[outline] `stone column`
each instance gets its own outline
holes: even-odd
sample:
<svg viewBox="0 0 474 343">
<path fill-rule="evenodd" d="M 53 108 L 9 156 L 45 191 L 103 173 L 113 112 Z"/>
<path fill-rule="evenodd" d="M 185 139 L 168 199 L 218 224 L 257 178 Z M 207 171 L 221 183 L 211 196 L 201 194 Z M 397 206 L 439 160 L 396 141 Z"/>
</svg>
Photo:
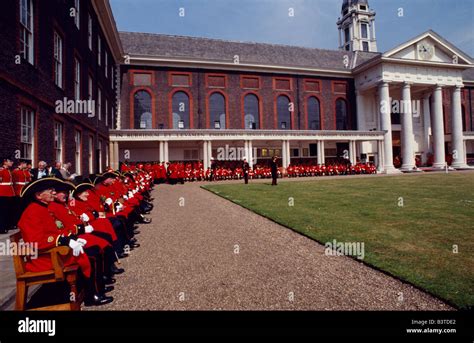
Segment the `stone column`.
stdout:
<svg viewBox="0 0 474 343">
<path fill-rule="evenodd" d="M 211 166 L 211 158 L 213 157 L 212 154 L 212 142 L 210 141 L 207 142 L 208 154 L 208 166 Z"/>
<path fill-rule="evenodd" d="M 384 150 L 384 142 L 380 140 L 378 141 L 377 142 L 378 152 L 377 171 L 379 172 L 383 172 L 384 168 L 384 158 L 383 154 Z"/>
<path fill-rule="evenodd" d="M 384 167 L 385 173 L 391 173 L 395 172 L 395 169 L 393 163 L 392 133 L 391 114 L 391 104 L 389 92 L 389 84 L 386 82 L 382 82 L 379 86 L 380 101 L 379 108 L 380 112 L 380 116 L 381 130 L 385 131 L 384 136 Z"/>
<path fill-rule="evenodd" d="M 425 94 L 423 98 L 423 109 L 424 139 L 424 143 L 423 164 L 427 161 L 429 152 L 430 153 L 432 153 L 431 142 L 431 125 L 430 98 L 430 94 Z"/>
<path fill-rule="evenodd" d="M 465 163 L 465 156 L 464 143 L 462 121 L 461 91 L 461 86 L 456 86 L 452 92 L 452 147 L 453 159 L 452 168 L 464 168 L 468 166 Z"/>
<path fill-rule="evenodd" d="M 432 124 L 433 128 L 434 158 L 433 168 L 438 168 L 443 169 L 445 166 L 445 157 L 444 122 L 443 117 L 442 94 L 442 87 L 438 85 L 434 91 L 433 121 Z"/>
<path fill-rule="evenodd" d="M 402 113 L 401 111 L 402 119 L 401 143 L 402 151 L 402 159 L 403 163 L 401 169 L 405 171 L 413 170 L 415 166 L 414 145 L 413 120 L 412 116 L 411 95 L 411 87 L 410 83 L 405 83 L 403 87 L 402 96 Z"/>
<path fill-rule="evenodd" d="M 159 163 L 164 162 L 164 143 L 165 142 L 161 141 L 159 143 L 159 160 L 161 162 Z"/>
<path fill-rule="evenodd" d="M 169 146 L 168 141 L 164 141 L 163 144 L 164 142 L 164 162 L 167 163 L 169 162 Z"/>
<path fill-rule="evenodd" d="M 203 166 L 204 170 L 207 170 L 209 166 L 208 161 L 209 163 L 208 152 L 208 146 L 207 141 L 204 141 L 203 144 Z"/>
<path fill-rule="evenodd" d="M 320 142 L 320 148 L 321 162 L 320 164 L 324 165 L 325 163 L 325 142 L 326 141 L 322 140 Z M 319 156 L 318 158 L 318 165 L 319 163 Z"/>
<path fill-rule="evenodd" d="M 285 168 L 289 168 L 288 167 L 291 163 L 291 158 L 290 145 L 290 141 L 288 141 L 290 140 L 286 141 L 286 146 L 287 152 L 286 150 L 287 160 L 287 164 L 286 164 Z"/>
<path fill-rule="evenodd" d="M 287 157 L 286 152 L 287 154 L 286 146 L 286 142 L 284 139 L 282 142 L 282 165 L 284 168 L 287 164 Z"/>
<path fill-rule="evenodd" d="M 244 142 L 244 154 L 243 158 L 245 158 L 248 162 L 249 160 L 249 155 L 248 146 L 248 142 L 246 139 Z"/>
<path fill-rule="evenodd" d="M 250 139 L 248 142 L 248 146 L 249 154 L 248 159 L 249 167 L 252 168 L 253 168 L 253 157 L 254 159 L 253 152 L 253 143 Z"/>
</svg>

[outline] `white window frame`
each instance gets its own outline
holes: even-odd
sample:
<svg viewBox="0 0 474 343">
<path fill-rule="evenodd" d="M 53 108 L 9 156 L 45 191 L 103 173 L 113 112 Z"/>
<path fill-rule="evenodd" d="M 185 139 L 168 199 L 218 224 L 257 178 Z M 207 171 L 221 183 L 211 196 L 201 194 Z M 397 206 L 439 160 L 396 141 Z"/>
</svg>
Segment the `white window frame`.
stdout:
<svg viewBox="0 0 474 343">
<path fill-rule="evenodd" d="M 97 104 L 97 106 L 98 120 L 102 120 L 102 91 L 100 87 L 98 87 Z"/>
<path fill-rule="evenodd" d="M 20 0 L 20 43 L 21 47 L 20 54 L 30 64 L 34 65 L 34 13 L 33 0 Z"/>
<path fill-rule="evenodd" d="M 102 139 L 99 139 L 98 141 L 99 161 L 99 173 L 101 173 L 103 172 L 102 159 L 103 155 L 102 151 L 103 147 L 103 143 Z"/>
<path fill-rule="evenodd" d="M 93 37 L 92 33 L 93 23 L 91 15 L 89 13 L 88 18 L 88 45 L 90 50 L 92 51 L 92 43 Z"/>
<path fill-rule="evenodd" d="M 91 76 L 89 74 L 88 79 L 88 100 L 91 101 L 93 100 L 93 80 Z"/>
<path fill-rule="evenodd" d="M 74 20 L 76 26 L 79 31 L 80 29 L 80 0 L 74 0 L 75 15 Z"/>
<path fill-rule="evenodd" d="M 74 79 L 74 88 L 75 98 L 76 100 L 80 100 L 81 98 L 81 65 L 79 59 L 75 58 L 75 62 Z"/>
<path fill-rule="evenodd" d="M 109 115 L 108 100 L 109 99 L 105 98 L 105 124 L 108 128 L 109 124 L 108 115 Z"/>
<path fill-rule="evenodd" d="M 82 175 L 82 135 L 81 131 L 77 130 L 75 132 L 75 166 L 76 174 L 81 175 Z"/>
<path fill-rule="evenodd" d="M 54 51 L 53 55 L 54 63 L 54 71 L 55 83 L 58 87 L 63 88 L 63 41 L 61 36 L 55 31 L 54 32 Z"/>
<path fill-rule="evenodd" d="M 104 52 L 105 57 L 104 55 L 104 63 L 105 73 L 105 77 L 108 78 L 108 54 L 106 49 Z"/>
<path fill-rule="evenodd" d="M 361 22 L 360 25 L 360 35 L 361 39 L 368 40 L 370 40 L 370 27 L 368 23 L 366 22 Z M 367 34 L 367 37 L 363 37 L 363 31 L 362 29 L 363 25 L 366 25 L 367 31 L 366 30 Z"/>
<path fill-rule="evenodd" d="M 55 162 L 60 162 L 62 165 L 63 161 L 63 155 L 64 149 L 63 145 L 64 131 L 64 125 L 60 122 L 55 121 L 54 124 L 54 142 L 55 158 Z"/>
<path fill-rule="evenodd" d="M 24 159 L 31 160 L 33 166 L 36 164 L 35 157 L 35 112 L 27 107 L 21 106 L 21 132 L 20 143 L 21 147 L 20 152 L 20 158 Z M 24 153 L 28 151 L 28 153 Z"/>
<path fill-rule="evenodd" d="M 101 62 L 102 48 L 102 41 L 100 35 L 98 35 L 98 52 L 97 50 L 98 58 L 98 66 L 101 66 Z"/>
<path fill-rule="evenodd" d="M 94 172 L 94 140 L 93 136 L 89 136 L 88 139 L 88 154 L 89 170 L 89 174 L 93 174 Z"/>
</svg>

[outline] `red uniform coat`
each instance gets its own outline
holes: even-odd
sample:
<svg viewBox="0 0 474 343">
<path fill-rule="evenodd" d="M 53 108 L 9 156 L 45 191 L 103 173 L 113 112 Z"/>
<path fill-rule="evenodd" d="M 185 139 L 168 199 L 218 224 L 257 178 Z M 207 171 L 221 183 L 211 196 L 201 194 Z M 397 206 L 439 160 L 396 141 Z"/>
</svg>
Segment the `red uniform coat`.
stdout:
<svg viewBox="0 0 474 343">
<path fill-rule="evenodd" d="M 69 204 L 70 208 L 77 214 L 82 215 L 83 213 L 87 215 L 90 219 L 90 225 L 92 225 L 96 231 L 106 233 L 111 235 L 113 241 L 117 241 L 117 236 L 110 221 L 105 218 L 95 218 L 93 211 L 97 212 L 93 207 L 86 202 L 76 199 Z"/>
<path fill-rule="evenodd" d="M 61 236 L 69 236 L 70 232 L 65 227 L 61 227 L 62 223 L 54 218 L 48 210 L 47 205 L 35 202 L 31 202 L 25 210 L 22 215 L 18 224 L 23 239 L 25 243 L 30 243 L 37 244 L 39 250 L 53 248 L 58 245 L 58 241 Z M 52 263 L 49 256 L 43 255 L 35 259 L 28 259 L 26 263 L 26 270 L 32 272 L 40 272 L 52 269 Z M 64 265 L 69 266 L 77 263 L 86 277 L 90 277 L 91 271 L 91 266 L 87 255 L 81 254 L 77 257 L 71 255 L 63 258 Z"/>
<path fill-rule="evenodd" d="M 15 193 L 13 185 L 13 177 L 11 171 L 8 169 L 1 169 L 0 172 L 0 196 L 7 197 L 14 197 Z"/>
<path fill-rule="evenodd" d="M 12 172 L 14 185 L 14 189 L 16 196 L 20 196 L 21 191 L 23 187 L 31 181 L 31 175 L 28 170 L 17 169 Z"/>
</svg>

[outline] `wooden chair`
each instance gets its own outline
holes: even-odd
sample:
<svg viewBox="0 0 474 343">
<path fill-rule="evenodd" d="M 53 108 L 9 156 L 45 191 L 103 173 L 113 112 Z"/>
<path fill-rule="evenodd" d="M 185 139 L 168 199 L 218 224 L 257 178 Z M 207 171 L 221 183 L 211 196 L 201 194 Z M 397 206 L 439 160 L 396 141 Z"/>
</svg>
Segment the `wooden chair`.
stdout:
<svg viewBox="0 0 474 343">
<path fill-rule="evenodd" d="M 28 272 L 25 267 L 27 255 L 21 255 L 21 249 L 18 249 L 18 253 L 13 256 L 14 267 L 16 272 L 17 286 L 15 310 L 22 311 L 26 309 L 26 305 L 28 292 L 28 288 L 33 285 L 45 284 L 66 281 L 69 285 L 71 293 L 75 295 L 70 302 L 61 304 L 31 309 L 29 310 L 67 310 L 80 311 L 84 295 L 83 290 L 78 294 L 77 287 L 77 278 L 79 267 L 78 265 L 64 266 L 62 260 L 59 255 L 64 256 L 68 255 L 70 251 L 69 247 L 56 247 L 51 249 L 38 251 L 38 256 L 43 255 L 49 255 L 52 261 L 53 269 L 40 272 Z M 11 241 L 19 246 L 21 238 L 21 233 L 19 232 L 10 237 Z"/>
</svg>

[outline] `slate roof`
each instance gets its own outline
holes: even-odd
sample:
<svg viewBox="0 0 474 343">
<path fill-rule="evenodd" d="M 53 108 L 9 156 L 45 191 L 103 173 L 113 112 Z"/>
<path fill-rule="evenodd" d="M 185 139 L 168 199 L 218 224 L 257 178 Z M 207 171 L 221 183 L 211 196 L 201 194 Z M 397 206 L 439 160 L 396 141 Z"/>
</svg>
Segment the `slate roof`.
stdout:
<svg viewBox="0 0 474 343">
<path fill-rule="evenodd" d="M 470 68 L 470 69 L 464 71 L 462 75 L 463 75 L 463 80 L 466 81 L 473 81 L 474 83 L 474 68 Z"/>
<path fill-rule="evenodd" d="M 269 65 L 285 67 L 295 67 L 325 69 L 340 71 L 347 71 L 344 65 L 344 56 L 348 54 L 350 66 L 352 65 L 355 54 L 351 52 L 339 50 L 330 50 L 293 46 L 263 43 L 231 41 L 197 37 L 131 32 L 120 32 L 120 36 L 124 49 L 125 54 L 166 58 L 182 58 L 218 62 L 232 62 L 235 55 L 239 56 L 240 63 L 249 64 Z M 355 67 L 371 59 L 381 55 L 380 53 L 357 52 Z"/>
</svg>

